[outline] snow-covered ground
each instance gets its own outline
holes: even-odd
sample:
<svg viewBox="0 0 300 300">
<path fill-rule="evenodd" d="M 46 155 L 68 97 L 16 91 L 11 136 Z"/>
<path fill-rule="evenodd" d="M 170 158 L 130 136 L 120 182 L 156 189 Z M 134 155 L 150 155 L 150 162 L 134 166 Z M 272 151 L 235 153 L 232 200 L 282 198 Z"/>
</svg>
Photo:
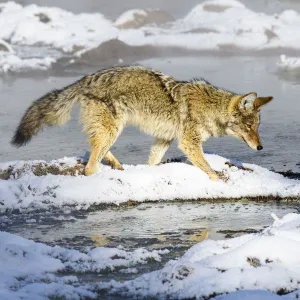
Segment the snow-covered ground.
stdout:
<svg viewBox="0 0 300 300">
<path fill-rule="evenodd" d="M 237 161 L 233 166 L 226 158 L 213 154 L 206 154 L 207 160 L 215 170 L 223 173 L 225 181 L 211 181 L 205 173 L 193 166 L 183 156 L 180 162 L 164 164 L 158 166 L 136 165 L 138 166 L 124 165 L 125 171 L 113 170 L 108 166 L 101 166 L 99 173 L 89 177 L 84 176 L 74 172 L 76 176 L 69 176 L 48 174 L 41 176 L 35 176 L 32 171 L 38 166 L 45 166 L 60 169 L 72 168 L 77 165 L 78 158 L 65 158 L 47 163 L 43 161 L 20 161 L 1 163 L 0 168 L 3 174 L 7 171 L 11 173 L 9 180 L 0 180 L 0 211 L 11 210 L 31 210 L 69 207 L 75 209 L 88 209 L 91 205 L 106 204 L 119 204 L 130 200 L 140 202 L 148 201 L 184 199 L 205 199 L 255 197 L 286 198 L 296 198 L 300 196 L 300 181 L 289 179 L 256 165 L 248 164 L 241 164 Z"/>
<path fill-rule="evenodd" d="M 62 248 L 57 246 L 51 247 L 44 244 L 25 239 L 15 235 L 0 231 L 0 299 L 45 299 L 49 297 L 66 297 L 62 299 L 87 299 L 84 297 L 95 298 L 95 293 L 92 292 L 91 286 L 81 284 L 76 276 L 61 276 L 56 272 L 80 274 L 88 272 L 93 272 L 98 274 L 116 271 L 116 272 L 131 273 L 136 272 L 134 266 L 141 264 L 146 264 L 149 260 L 160 261 L 162 255 L 168 253 L 168 250 L 156 250 L 150 251 L 141 248 L 137 249 L 132 252 L 127 251 L 121 247 L 117 248 L 110 248 L 98 247 L 84 253 L 76 250 Z"/>
<path fill-rule="evenodd" d="M 81 252 L 56 246 L 52 247 L 16 236 L 5 232 L 0 232 L 0 299 L 45 299 L 51 298 L 76 299 L 93 299 L 100 295 L 117 294 L 120 299 L 140 299 L 144 297 L 159 299 L 171 298 L 176 299 L 261 299 L 298 299 L 300 294 L 300 214 L 289 214 L 280 219 L 273 214 L 274 224 L 257 234 L 249 234 L 230 239 L 215 241 L 207 239 L 190 248 L 182 257 L 168 262 L 162 269 L 141 275 L 138 269 L 141 265 L 161 260 L 162 256 L 169 254 L 169 250 L 155 250 L 151 251 L 141 248 L 131 251 L 121 248 L 111 248 L 99 247 Z M 115 272 L 136 274 L 135 279 L 122 282 L 113 281 L 103 282 L 100 275 L 95 283 L 89 283 L 81 280 L 80 273 L 108 274 Z"/>
<path fill-rule="evenodd" d="M 24 6 L 11 1 L 0 4 L 0 38 L 8 44 L 10 51 L 2 51 L 0 46 L 0 70 L 4 72 L 28 69 L 41 69 L 48 68 L 60 57 L 79 57 L 88 50 L 95 48 L 109 40 L 116 39 L 130 46 L 142 46 L 149 45 L 157 47 L 176 47 L 193 50 L 214 50 L 235 49 L 257 51 L 265 49 L 293 49 L 300 50 L 300 36 L 299 32 L 300 20 L 300 14 L 292 10 L 286 10 L 278 14 L 269 15 L 259 12 L 254 12 L 238 1 L 234 0 L 210 0 L 195 6 L 185 17 L 176 20 L 166 12 L 153 9 L 143 10 L 135 9 L 125 12 L 116 20 L 110 20 L 100 13 L 87 14 L 89 13 L 74 14 L 56 7 L 42 7 L 35 4 Z M 41 44 L 44 48 L 43 54 L 32 51 L 30 58 L 26 56 L 24 47 L 32 47 Z M 53 55 L 53 49 L 60 50 Z"/>
</svg>

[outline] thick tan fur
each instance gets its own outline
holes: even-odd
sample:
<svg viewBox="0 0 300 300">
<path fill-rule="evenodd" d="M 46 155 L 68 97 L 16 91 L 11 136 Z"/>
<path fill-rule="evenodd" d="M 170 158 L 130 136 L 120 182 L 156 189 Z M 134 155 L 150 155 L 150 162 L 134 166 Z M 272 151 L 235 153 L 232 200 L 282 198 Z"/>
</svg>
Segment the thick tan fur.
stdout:
<svg viewBox="0 0 300 300">
<path fill-rule="evenodd" d="M 210 167 L 203 154 L 202 143 L 212 136 L 220 136 L 231 135 L 243 140 L 252 148 L 258 149 L 262 148 L 258 133 L 259 119 L 259 111 L 261 106 L 271 101 L 272 97 L 259 98 L 255 93 L 240 95 L 215 87 L 204 80 L 178 81 L 172 77 L 151 69 L 139 66 L 132 66 L 107 69 L 85 77 L 71 85 L 61 90 L 54 91 L 35 101 L 24 115 L 12 141 L 17 146 L 21 146 L 30 140 L 32 136 L 36 134 L 43 125 L 63 124 L 69 119 L 70 113 L 76 102 L 80 103 L 83 130 L 88 134 L 91 147 L 91 155 L 85 171 L 86 176 L 97 173 L 99 163 L 103 158 L 115 168 L 122 169 L 121 165 L 109 150 L 125 126 L 130 125 L 138 126 L 141 130 L 155 137 L 155 142 L 151 150 L 148 163 L 152 165 L 159 164 L 172 141 L 178 139 L 179 147 L 187 156 L 193 164 L 208 174 L 211 179 L 218 179 L 218 175 Z"/>
</svg>

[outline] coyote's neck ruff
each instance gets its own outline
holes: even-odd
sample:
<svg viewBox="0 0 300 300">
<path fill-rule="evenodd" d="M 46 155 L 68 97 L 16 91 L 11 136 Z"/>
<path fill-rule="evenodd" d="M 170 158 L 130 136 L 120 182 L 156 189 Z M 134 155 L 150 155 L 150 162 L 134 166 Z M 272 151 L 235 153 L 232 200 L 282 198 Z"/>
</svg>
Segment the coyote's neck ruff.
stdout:
<svg viewBox="0 0 300 300">
<path fill-rule="evenodd" d="M 80 80 L 60 90 L 52 91 L 34 102 L 28 109 L 22 119 L 12 140 L 13 145 L 20 146 L 25 144 L 45 125 L 64 124 L 70 117 L 70 113 L 74 105 L 79 101 L 81 112 L 81 119 L 84 131 L 88 134 L 91 147 L 91 154 L 85 171 L 85 175 L 91 175 L 96 173 L 98 169 L 98 162 L 104 159 L 114 168 L 122 169 L 121 165 L 109 150 L 125 126 L 129 124 L 136 125 L 142 130 L 156 138 L 149 157 L 149 164 L 158 165 L 174 138 L 179 140 L 179 147 L 187 156 L 192 163 L 208 174 L 211 179 L 218 179 L 218 175 L 210 167 L 203 154 L 202 143 L 211 136 L 217 136 L 232 135 L 244 141 L 252 148 L 258 150 L 262 149 L 258 132 L 260 107 L 271 101 L 273 97 L 259 97 L 253 92 L 243 95 L 239 95 L 216 87 L 203 80 L 194 80 L 189 82 L 179 81 L 167 75 L 148 68 L 137 66 L 107 69 L 84 77 Z"/>
</svg>

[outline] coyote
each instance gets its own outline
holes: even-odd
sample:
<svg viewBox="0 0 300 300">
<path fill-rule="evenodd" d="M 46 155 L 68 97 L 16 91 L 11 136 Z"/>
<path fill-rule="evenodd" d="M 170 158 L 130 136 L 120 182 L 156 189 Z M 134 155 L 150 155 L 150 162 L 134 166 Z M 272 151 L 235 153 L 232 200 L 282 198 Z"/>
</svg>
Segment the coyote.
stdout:
<svg viewBox="0 0 300 300">
<path fill-rule="evenodd" d="M 18 147 L 27 143 L 45 125 L 63 124 L 70 119 L 70 112 L 76 103 L 80 102 L 80 114 L 84 132 L 88 134 L 91 150 L 91 154 L 85 169 L 85 175 L 89 176 L 97 173 L 100 161 L 104 158 L 113 168 L 123 170 L 122 166 L 109 150 L 127 124 L 136 125 L 143 131 L 157 138 L 151 149 L 148 164 L 153 165 L 158 165 L 173 140 L 178 139 L 180 148 L 186 155 L 193 165 L 201 169 L 213 180 L 219 179 L 218 175 L 210 166 L 206 160 L 202 148 L 202 143 L 212 136 L 216 137 L 228 135 L 234 136 L 244 141 L 247 145 L 256 150 L 262 150 L 262 146 L 258 132 L 260 117 L 259 113 L 262 106 L 271 101 L 274 97 L 258 97 L 255 92 L 241 95 L 216 87 L 205 80 L 179 81 L 172 77 L 155 70 L 140 66 L 129 66 L 125 67 L 117 67 L 100 71 L 86 76 L 74 83 L 62 89 L 52 91 L 34 102 L 26 111 L 18 127 L 12 140 L 12 144 Z"/>
</svg>

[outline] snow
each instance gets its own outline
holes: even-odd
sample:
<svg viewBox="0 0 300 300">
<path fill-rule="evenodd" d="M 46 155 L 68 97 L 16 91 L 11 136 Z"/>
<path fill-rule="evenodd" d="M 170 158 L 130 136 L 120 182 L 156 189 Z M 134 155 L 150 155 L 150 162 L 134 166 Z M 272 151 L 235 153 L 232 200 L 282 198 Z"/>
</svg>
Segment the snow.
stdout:
<svg viewBox="0 0 300 300">
<path fill-rule="evenodd" d="M 300 57 L 287 57 L 286 55 L 282 55 L 280 56 L 280 60 L 277 64 L 278 69 L 284 71 L 288 71 L 299 70 L 300 68 Z"/>
<path fill-rule="evenodd" d="M 220 50 L 227 46 L 236 47 L 246 50 L 250 50 L 275 49 L 280 47 L 298 49 L 300 48 L 300 39 L 295 39 L 299 34 L 300 16 L 297 12 L 290 10 L 285 11 L 280 14 L 269 15 L 252 11 L 238 1 L 233 1 L 214 0 L 212 1 L 206 1 L 194 7 L 186 17 L 175 21 L 168 27 L 147 26 L 138 30 L 124 31 L 119 35 L 119 39 L 130 45 L 144 45 L 169 46 L 186 48 L 196 50 Z"/>
<path fill-rule="evenodd" d="M 8 43 L 1 39 L 0 40 L 0 53 L 3 52 L 13 52 L 13 48 Z"/>
<path fill-rule="evenodd" d="M 227 293 L 232 293 L 215 298 L 218 299 L 279 299 L 282 298 L 274 294 L 283 292 L 287 294 L 284 298 L 293 299 L 299 297 L 300 289 L 300 259 L 299 255 L 300 247 L 300 214 L 288 214 L 280 220 L 275 221 L 273 225 L 267 228 L 261 233 L 244 235 L 233 239 L 216 241 L 207 240 L 192 247 L 179 259 L 170 261 L 160 270 L 142 275 L 131 281 L 121 282 L 112 281 L 108 283 L 101 283 L 100 287 L 106 289 L 112 294 L 116 293 L 129 297 L 144 297 L 182 299 L 199 299 Z"/>
<path fill-rule="evenodd" d="M 117 39 L 131 46 L 150 45 L 160 47 L 170 46 L 194 50 L 213 50 L 218 51 L 229 48 L 256 51 L 267 49 L 291 49 L 300 50 L 299 28 L 300 24 L 300 14 L 292 10 L 286 10 L 281 13 L 270 15 L 259 12 L 254 12 L 238 1 L 232 0 L 211 0 L 202 3 L 194 7 L 185 17 L 175 20 L 166 12 L 153 9 L 149 10 L 132 9 L 122 14 L 115 22 L 108 19 L 100 13 L 87 13 L 75 14 L 56 7 L 44 7 L 33 4 L 24 6 L 11 1 L 0 4 L 0 37 L 14 49 L 18 46 L 15 57 L 1 55 L 0 70 L 5 71 L 10 70 L 15 71 L 19 68 L 41 69 L 41 65 L 45 68 L 50 68 L 53 61 L 49 64 L 49 59 L 58 59 L 51 54 L 52 49 L 60 49 L 60 57 L 70 56 L 76 59 L 87 51 L 97 47 L 103 43 L 113 39 Z M 41 44 L 44 48 L 44 56 L 38 57 L 33 50 L 30 58 L 41 60 L 28 62 L 24 57 L 23 47 L 34 47 Z M 14 63 L 10 68 L 10 62 L 3 68 L 5 61 L 17 60 L 17 58 L 21 59 L 18 63 Z M 41 61 L 45 56 L 48 61 Z"/>
<path fill-rule="evenodd" d="M 5 232 L 0 232 L 0 299 L 44 299 L 60 297 L 64 299 L 93 299 L 105 292 L 112 295 L 116 294 L 120 297 L 140 299 L 144 297 L 159 299 L 204 299 L 200 297 L 214 297 L 219 300 L 256 299 L 268 300 L 279 299 L 297 299 L 300 295 L 300 259 L 299 255 L 300 247 L 300 214 L 287 214 L 281 220 L 275 216 L 274 224 L 266 228 L 260 233 L 243 235 L 235 238 L 214 241 L 208 239 L 193 246 L 177 259 L 168 261 L 162 269 L 141 275 L 138 268 L 147 264 L 151 261 L 161 262 L 162 256 L 171 252 L 167 249 L 150 251 L 142 248 L 130 251 L 121 247 L 115 248 L 98 247 L 81 251 L 39 243 Z M 135 279 L 118 282 L 114 280 L 103 282 L 101 277 L 93 284 L 86 283 L 80 275 L 84 274 L 105 275 L 109 273 L 134 274 Z M 284 296 L 276 295 L 284 292 Z"/>
<path fill-rule="evenodd" d="M 23 58 L 23 59 L 16 55 L 8 52 L 0 52 L 0 74 L 1 72 L 1 68 L 3 73 L 7 73 L 9 71 L 16 72 L 20 72 L 33 69 L 38 70 L 47 70 L 56 61 L 55 59 L 51 57 L 39 58 L 29 58 L 27 59 Z"/>
<path fill-rule="evenodd" d="M 0 163 L 0 170 L 4 171 L 10 169 L 20 176 L 12 177 L 8 180 L 0 180 L 0 211 L 13 210 L 27 211 L 43 209 L 48 210 L 54 208 L 77 210 L 78 209 L 88 209 L 91 205 L 108 204 L 120 204 L 130 200 L 139 202 L 160 200 L 169 201 L 177 199 L 186 200 L 229 198 L 258 197 L 293 198 L 300 197 L 300 181 L 289 179 L 256 165 L 234 162 L 236 166 L 228 165 L 228 159 L 214 154 L 206 154 L 207 159 L 213 169 L 223 173 L 227 181 L 211 181 L 206 174 L 189 163 L 184 156 L 180 162 L 163 164 L 158 166 L 136 165 L 124 165 L 125 171 L 113 170 L 108 166 L 101 165 L 98 174 L 88 177 L 82 175 L 70 176 L 47 174 L 43 176 L 35 176 L 33 172 L 34 166 L 38 164 L 46 166 L 55 166 L 59 168 L 74 167 L 77 163 L 78 158 L 66 158 L 49 162 L 41 161 L 19 161 Z"/>
<path fill-rule="evenodd" d="M 6 73 L 9 71 L 15 72 L 19 72 L 33 69 L 40 70 L 45 70 L 49 68 L 57 60 L 53 57 L 33 58 L 20 58 L 16 53 L 12 46 L 4 40 L 0 39 L 0 72 Z M 5 48 L 4 52 L 2 48 Z"/>
<path fill-rule="evenodd" d="M 116 37 L 117 29 L 113 27 L 112 22 L 108 21 L 101 13 L 75 15 L 62 9 L 54 7 L 41 7 L 34 4 L 26 6 L 22 6 L 14 2 L 7 2 L 5 3 L 0 3 L 0 38 L 6 41 L 12 45 L 25 46 L 34 46 L 40 44 L 52 48 L 59 49 L 64 52 L 73 52 L 77 49 L 85 48 L 87 49 L 95 47 L 108 40 Z M 56 57 L 48 57 L 48 55 L 44 55 L 45 58 L 32 57 L 31 59 L 23 59 L 24 54 L 21 46 L 18 55 L 0 55 L 0 71 L 22 71 L 22 69 L 48 69 L 54 61 Z"/>
<path fill-rule="evenodd" d="M 146 25 L 152 24 L 153 26 L 158 25 L 173 21 L 173 17 L 166 12 L 156 9 L 145 9 L 147 10 L 139 9 L 132 9 L 127 11 L 126 11 L 118 17 L 114 24 L 117 28 L 122 29 L 126 29 L 133 28 L 135 29 L 140 28 Z"/>
<path fill-rule="evenodd" d="M 33 45 L 37 43 L 46 44 L 53 47 L 60 48 L 65 52 L 72 51 L 74 46 L 89 46 L 94 44 L 96 39 L 99 44 L 109 38 L 113 38 L 116 31 L 113 27 L 111 22 L 106 19 L 101 13 L 87 14 L 84 13 L 76 15 L 56 7 L 40 7 L 34 4 L 23 7 L 15 2 L 7 2 L 0 5 L 1 10 L 0 17 L 0 38 L 8 40 L 13 44 L 18 44 Z M 46 21 L 42 21 L 40 16 L 46 16 Z"/>
<path fill-rule="evenodd" d="M 96 275 L 102 272 L 117 272 L 121 268 L 122 272 L 134 272 L 135 268 L 131 267 L 142 264 L 146 264 L 149 259 L 156 261 L 161 261 L 161 255 L 167 254 L 169 250 L 155 250 L 151 251 L 141 248 L 135 250 L 131 252 L 123 249 L 98 247 L 91 250 L 85 253 L 56 246 L 52 247 L 41 243 L 37 243 L 9 233 L 4 232 L 0 232 L 0 299 L 45 299 L 49 297 L 64 297 L 64 299 L 81 299 L 85 297 L 92 299 L 96 297 L 95 293 L 91 291 L 91 287 L 82 283 L 75 275 L 64 276 L 55 274 L 58 272 L 65 272 L 79 274 L 87 272 L 96 272 Z"/>
<path fill-rule="evenodd" d="M 140 9 L 132 9 L 127 11 L 126 11 L 119 16 L 115 22 L 115 25 L 119 26 L 124 24 L 125 23 L 130 22 L 134 22 L 135 20 L 135 16 L 138 15 L 141 17 L 143 17 L 147 16 L 147 14 L 146 10 Z"/>
</svg>

